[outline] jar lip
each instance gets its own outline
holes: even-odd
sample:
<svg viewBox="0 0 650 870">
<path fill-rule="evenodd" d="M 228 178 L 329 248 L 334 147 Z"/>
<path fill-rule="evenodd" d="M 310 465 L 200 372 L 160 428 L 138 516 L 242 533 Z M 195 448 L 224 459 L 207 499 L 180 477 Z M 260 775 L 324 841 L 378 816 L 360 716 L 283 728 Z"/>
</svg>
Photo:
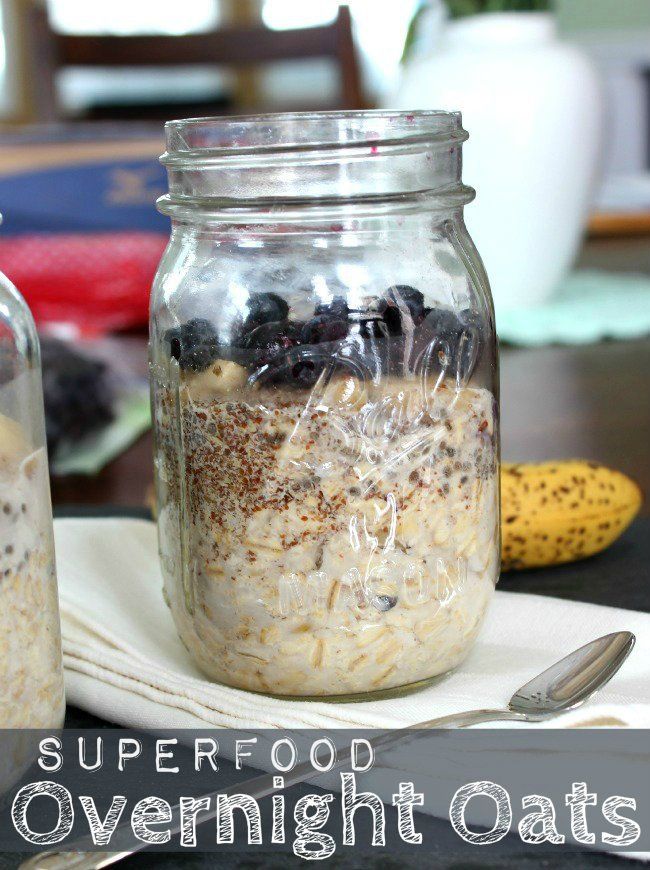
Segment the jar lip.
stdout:
<svg viewBox="0 0 650 870">
<path fill-rule="evenodd" d="M 437 110 L 398 111 L 384 110 L 303 112 L 204 117 L 172 120 L 165 123 L 166 151 L 161 158 L 162 164 L 169 165 L 187 161 L 216 161 L 252 155 L 266 157 L 296 153 L 367 151 L 375 148 L 404 147 L 429 143 L 462 143 L 468 136 L 462 125 L 461 113 Z"/>
</svg>

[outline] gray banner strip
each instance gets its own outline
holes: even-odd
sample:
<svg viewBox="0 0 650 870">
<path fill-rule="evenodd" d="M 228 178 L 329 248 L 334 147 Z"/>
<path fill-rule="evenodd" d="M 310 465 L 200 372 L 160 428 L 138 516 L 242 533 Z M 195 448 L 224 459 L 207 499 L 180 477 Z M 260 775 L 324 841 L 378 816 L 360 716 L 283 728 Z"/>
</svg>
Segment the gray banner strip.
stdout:
<svg viewBox="0 0 650 870">
<path fill-rule="evenodd" d="M 570 849 L 629 852 L 650 851 L 650 732 L 630 730 L 516 730 L 414 731 L 399 734 L 369 730 L 293 731 L 176 730 L 155 735 L 116 729 L 51 732 L 0 730 L 0 851 L 19 852 L 49 850 L 117 851 L 150 848 L 168 851 L 287 851 L 314 860 L 329 858 L 343 850 L 394 852 L 440 850 L 447 854 L 482 853 L 485 857 L 524 849 L 547 853 Z"/>
</svg>

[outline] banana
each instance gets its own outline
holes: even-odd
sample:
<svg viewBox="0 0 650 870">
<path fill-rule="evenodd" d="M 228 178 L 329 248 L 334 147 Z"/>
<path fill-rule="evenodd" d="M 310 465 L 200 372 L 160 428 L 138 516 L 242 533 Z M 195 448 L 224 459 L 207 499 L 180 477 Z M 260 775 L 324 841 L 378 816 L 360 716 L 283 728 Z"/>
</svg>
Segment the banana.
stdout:
<svg viewBox="0 0 650 870">
<path fill-rule="evenodd" d="M 578 560 L 604 550 L 627 528 L 638 512 L 642 502 L 642 494 L 637 484 L 623 474 L 593 462 L 578 460 L 568 460 L 537 464 L 503 464 L 501 474 L 502 532 L 502 570 L 541 567 Z"/>
</svg>

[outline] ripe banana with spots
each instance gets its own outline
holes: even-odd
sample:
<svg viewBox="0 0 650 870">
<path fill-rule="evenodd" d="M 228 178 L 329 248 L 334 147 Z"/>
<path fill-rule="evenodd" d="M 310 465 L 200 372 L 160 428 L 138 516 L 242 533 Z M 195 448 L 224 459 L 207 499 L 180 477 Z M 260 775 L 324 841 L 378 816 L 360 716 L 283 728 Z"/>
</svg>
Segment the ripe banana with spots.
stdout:
<svg viewBox="0 0 650 870">
<path fill-rule="evenodd" d="M 502 548 L 502 570 L 548 566 L 581 559 L 604 550 L 627 528 L 639 510 L 643 496 L 637 484 L 623 474 L 593 462 L 577 460 L 567 460 L 534 464 L 503 464 L 501 472 Z"/>
</svg>

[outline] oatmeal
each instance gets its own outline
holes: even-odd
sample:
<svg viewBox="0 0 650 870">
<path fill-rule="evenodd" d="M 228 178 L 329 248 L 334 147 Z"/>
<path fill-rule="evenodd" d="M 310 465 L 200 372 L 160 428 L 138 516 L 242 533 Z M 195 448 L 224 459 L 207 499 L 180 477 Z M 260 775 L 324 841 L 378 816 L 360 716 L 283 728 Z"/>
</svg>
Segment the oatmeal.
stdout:
<svg viewBox="0 0 650 870">
<path fill-rule="evenodd" d="M 158 200 L 158 209 L 172 218 L 173 231 L 153 284 L 150 305 L 150 353 L 159 544 L 165 594 L 182 640 L 208 677 L 245 689 L 291 697 L 356 697 L 418 685 L 458 665 L 471 647 L 491 596 L 499 565 L 498 368 L 494 313 L 485 271 L 463 221 L 463 207 L 474 195 L 462 180 L 462 144 L 467 137 L 458 112 L 292 114 L 171 121 L 165 128 L 169 192 Z"/>
<path fill-rule="evenodd" d="M 44 728 L 59 727 L 63 724 L 64 700 L 58 607 L 49 504 L 47 456 L 44 449 L 32 450 L 19 424 L 0 414 L 0 728 Z"/>
<path fill-rule="evenodd" d="M 251 383 L 243 366 L 219 358 L 203 370 L 181 372 L 178 389 L 162 390 L 157 425 L 161 553 L 167 598 L 183 642 L 204 671 L 215 680 L 250 690 L 296 696 L 325 696 L 384 690 L 428 679 L 454 668 L 467 654 L 481 625 L 498 573 L 498 502 L 493 395 L 485 388 L 465 386 L 443 376 L 431 385 L 416 377 L 359 378 L 339 371 L 328 379 L 321 376 L 308 391 L 284 384 Z"/>
</svg>

